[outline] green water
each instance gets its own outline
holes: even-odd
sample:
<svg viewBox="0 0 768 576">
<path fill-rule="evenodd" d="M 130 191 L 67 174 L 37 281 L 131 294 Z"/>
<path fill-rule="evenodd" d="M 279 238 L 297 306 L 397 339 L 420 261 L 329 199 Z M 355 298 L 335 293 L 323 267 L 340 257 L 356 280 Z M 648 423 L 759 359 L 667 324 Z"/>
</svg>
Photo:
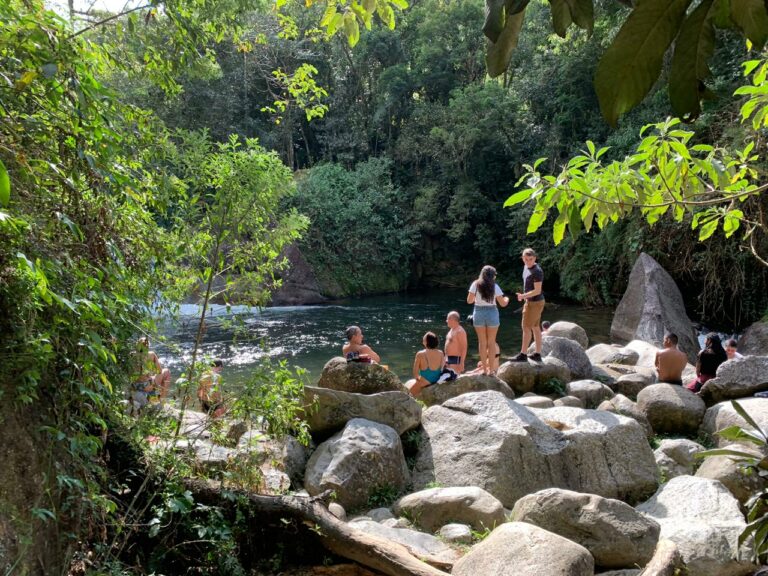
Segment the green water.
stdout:
<svg viewBox="0 0 768 576">
<path fill-rule="evenodd" d="M 438 334 L 442 342 L 447 331 L 445 316 L 451 310 L 459 311 L 463 319 L 472 312 L 472 306 L 466 303 L 466 291 L 452 289 L 424 291 L 345 300 L 319 306 L 279 307 L 255 310 L 215 308 L 205 334 L 203 354 L 223 360 L 226 381 L 235 385 L 247 378 L 254 365 L 265 356 L 282 359 L 309 370 L 309 383 L 316 382 L 324 364 L 333 356 L 340 355 L 346 326 L 356 324 L 362 328 L 366 342 L 381 356 L 382 362 L 404 379 L 410 377 L 414 354 L 420 349 L 423 333 L 430 330 Z M 165 325 L 166 343 L 155 346 L 164 364 L 170 367 L 175 379 L 189 358 L 195 329 L 194 306 L 185 306 L 180 321 Z M 566 320 L 579 324 L 587 331 L 591 343 L 608 342 L 612 311 L 606 308 L 586 309 L 575 305 L 548 303 L 542 318 L 549 321 Z M 516 354 L 519 350 L 521 338 L 519 307 L 512 301 L 507 309 L 501 309 L 501 323 L 498 339 L 503 357 Z M 477 360 L 477 340 L 471 325 L 463 321 L 468 333 L 470 359 Z"/>
</svg>

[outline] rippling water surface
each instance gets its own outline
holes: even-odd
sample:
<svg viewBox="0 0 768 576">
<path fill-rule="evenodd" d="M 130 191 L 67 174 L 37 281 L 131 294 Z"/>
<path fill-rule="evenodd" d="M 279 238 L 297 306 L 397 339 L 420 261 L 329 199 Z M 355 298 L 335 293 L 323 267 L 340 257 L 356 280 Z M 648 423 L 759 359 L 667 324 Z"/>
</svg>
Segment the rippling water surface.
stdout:
<svg viewBox="0 0 768 576">
<path fill-rule="evenodd" d="M 415 352 L 420 350 L 423 333 L 431 329 L 440 336 L 442 345 L 446 331 L 445 316 L 451 310 L 458 310 L 464 319 L 473 309 L 466 302 L 466 293 L 462 290 L 443 290 L 370 297 L 340 301 L 326 305 L 265 308 L 261 310 L 234 307 L 228 310 L 222 306 L 214 306 L 208 322 L 202 349 L 203 355 L 223 359 L 226 382 L 237 384 L 245 379 L 253 367 L 264 355 L 286 360 L 291 364 L 307 369 L 309 382 L 316 382 L 324 364 L 333 356 L 340 355 L 346 326 L 353 324 L 361 326 L 367 344 L 379 353 L 383 362 L 404 379 L 409 377 Z M 166 341 L 155 346 L 164 364 L 171 368 L 174 378 L 179 374 L 190 357 L 196 326 L 197 306 L 184 305 L 180 320 L 165 323 L 163 329 Z M 565 320 L 576 322 L 587 330 L 591 343 L 608 342 L 612 311 L 604 308 L 588 309 L 572 305 L 548 303 L 543 318 L 550 321 Z M 519 309 L 515 301 L 505 309 L 501 309 L 501 325 L 498 339 L 504 357 L 519 352 L 521 334 Z M 477 358 L 477 341 L 473 329 L 467 322 L 463 323 L 468 332 L 470 358 Z"/>
</svg>

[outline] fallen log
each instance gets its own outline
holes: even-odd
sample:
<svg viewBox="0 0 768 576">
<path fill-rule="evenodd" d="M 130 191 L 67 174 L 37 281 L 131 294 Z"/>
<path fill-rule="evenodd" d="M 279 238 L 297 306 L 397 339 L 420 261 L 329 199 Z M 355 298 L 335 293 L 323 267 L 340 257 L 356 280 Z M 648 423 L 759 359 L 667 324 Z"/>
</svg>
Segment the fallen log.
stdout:
<svg viewBox="0 0 768 576">
<path fill-rule="evenodd" d="M 297 521 L 306 526 L 315 534 L 325 548 L 333 553 L 388 576 L 447 576 L 449 574 L 431 566 L 410 554 L 407 548 L 400 544 L 378 538 L 355 529 L 332 515 L 322 497 L 310 498 L 291 496 L 270 496 L 238 491 L 236 494 L 247 499 L 251 511 L 259 515 L 276 516 Z M 224 497 L 218 483 L 190 479 L 185 483 L 197 502 L 227 508 L 234 506 L 232 499 Z"/>
</svg>

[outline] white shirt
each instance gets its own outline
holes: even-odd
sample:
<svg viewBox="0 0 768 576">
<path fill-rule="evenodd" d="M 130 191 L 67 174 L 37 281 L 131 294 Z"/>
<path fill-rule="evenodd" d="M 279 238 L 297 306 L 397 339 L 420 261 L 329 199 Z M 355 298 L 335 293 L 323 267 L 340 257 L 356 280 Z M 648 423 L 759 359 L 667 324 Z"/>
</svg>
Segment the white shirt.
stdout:
<svg viewBox="0 0 768 576">
<path fill-rule="evenodd" d="M 491 301 L 485 300 L 477 290 L 477 280 L 472 282 L 469 288 L 469 293 L 475 294 L 475 299 L 474 306 L 496 306 L 496 297 L 503 296 L 503 292 L 499 285 L 495 283 L 495 292 L 494 297 Z"/>
</svg>

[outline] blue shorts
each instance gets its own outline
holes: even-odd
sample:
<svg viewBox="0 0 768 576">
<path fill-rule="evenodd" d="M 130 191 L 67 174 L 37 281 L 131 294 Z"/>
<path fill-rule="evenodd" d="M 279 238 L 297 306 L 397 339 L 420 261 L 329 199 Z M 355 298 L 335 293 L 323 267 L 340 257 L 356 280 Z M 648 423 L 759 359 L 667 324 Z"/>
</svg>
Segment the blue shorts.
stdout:
<svg viewBox="0 0 768 576">
<path fill-rule="evenodd" d="M 473 325 L 476 327 L 497 327 L 500 325 L 500 321 L 498 308 L 495 306 L 475 306 L 473 314 Z"/>
</svg>

